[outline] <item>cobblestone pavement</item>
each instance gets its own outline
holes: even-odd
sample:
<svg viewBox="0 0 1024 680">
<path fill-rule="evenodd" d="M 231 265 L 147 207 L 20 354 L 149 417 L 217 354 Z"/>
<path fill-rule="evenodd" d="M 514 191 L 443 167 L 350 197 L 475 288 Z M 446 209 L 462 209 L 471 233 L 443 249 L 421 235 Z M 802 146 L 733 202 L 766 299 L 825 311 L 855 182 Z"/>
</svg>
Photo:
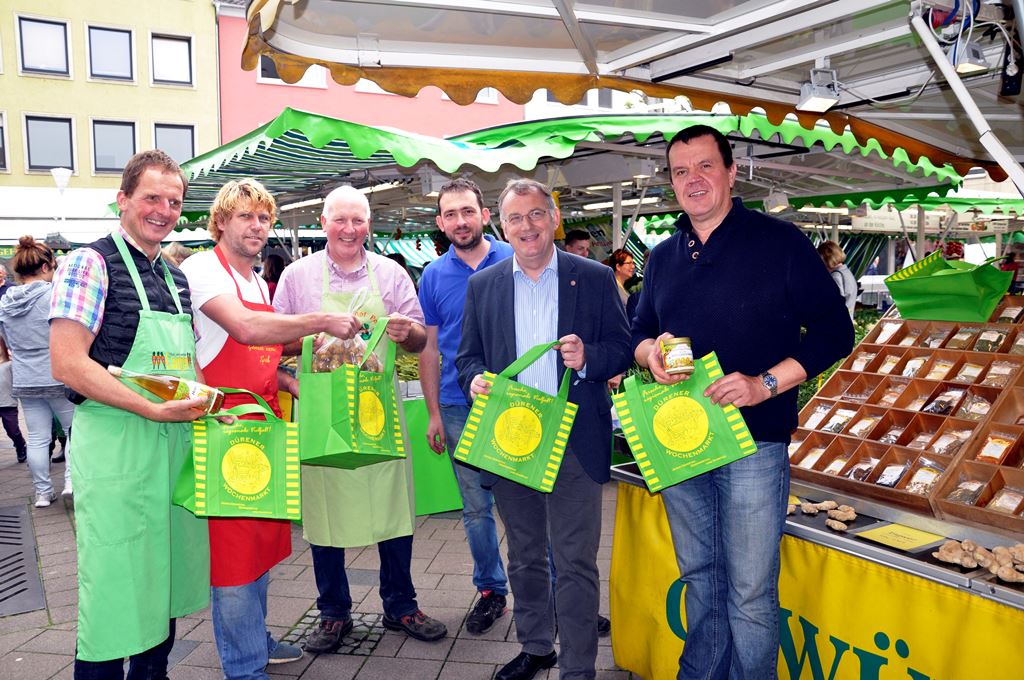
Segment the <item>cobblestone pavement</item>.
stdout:
<svg viewBox="0 0 1024 680">
<path fill-rule="evenodd" d="M 364 680 L 406 678 L 418 680 L 487 680 L 520 651 L 510 611 L 482 636 L 470 636 L 462 627 L 476 596 L 471 580 L 472 562 L 458 512 L 419 518 L 414 540 L 412 570 L 421 610 L 447 624 L 448 638 L 428 644 L 382 628 L 382 609 L 377 589 L 379 561 L 375 547 L 346 551 L 357 627 L 340 653 L 306 657 L 296 662 L 273 666 L 268 673 L 273 678 Z M 9 680 L 72 679 L 77 609 L 77 578 L 73 502 L 60 498 L 48 508 L 30 508 L 37 542 L 38 560 L 46 597 L 46 609 L 0 618 L 0 679 Z M 310 550 L 297 527 L 292 531 L 293 554 L 271 571 L 267 624 L 278 639 L 301 640 L 314 619 L 316 594 Z M 209 608 L 179 620 L 169 676 L 174 680 L 220 680 L 222 676 L 214 643 Z M 15 463 L 15 454 L 6 437 L 0 437 L 0 507 L 31 504 L 31 479 L 26 465 Z M 608 588 L 616 488 L 611 484 L 605 486 L 602 540 L 598 556 L 602 580 L 601 614 L 608 616 Z M 636 677 L 615 667 L 609 638 L 601 638 L 597 660 L 598 679 L 607 680 Z M 54 464 L 51 474 L 59 492 L 64 463 Z M 539 679 L 559 677 L 556 669 L 535 676 Z"/>
</svg>

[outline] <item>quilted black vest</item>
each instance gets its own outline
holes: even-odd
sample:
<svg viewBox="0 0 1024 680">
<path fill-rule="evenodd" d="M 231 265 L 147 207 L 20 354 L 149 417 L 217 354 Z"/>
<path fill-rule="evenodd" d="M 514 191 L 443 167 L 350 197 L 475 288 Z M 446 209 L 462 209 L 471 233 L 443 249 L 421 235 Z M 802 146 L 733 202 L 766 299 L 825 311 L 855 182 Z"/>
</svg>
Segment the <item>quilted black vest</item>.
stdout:
<svg viewBox="0 0 1024 680">
<path fill-rule="evenodd" d="M 142 307 L 128 270 L 110 235 L 87 246 L 98 252 L 105 260 L 109 283 L 105 303 L 102 324 L 90 350 L 90 357 L 105 367 L 112 365 L 121 366 L 127 358 L 135 338 L 139 320 L 139 312 Z M 129 245 L 128 249 L 132 256 L 148 298 L 151 310 L 173 313 L 178 313 L 173 298 L 167 287 L 160 262 L 152 262 L 140 251 Z M 190 295 L 186 277 L 176 266 L 167 263 L 180 298 L 183 313 L 192 314 Z"/>
</svg>

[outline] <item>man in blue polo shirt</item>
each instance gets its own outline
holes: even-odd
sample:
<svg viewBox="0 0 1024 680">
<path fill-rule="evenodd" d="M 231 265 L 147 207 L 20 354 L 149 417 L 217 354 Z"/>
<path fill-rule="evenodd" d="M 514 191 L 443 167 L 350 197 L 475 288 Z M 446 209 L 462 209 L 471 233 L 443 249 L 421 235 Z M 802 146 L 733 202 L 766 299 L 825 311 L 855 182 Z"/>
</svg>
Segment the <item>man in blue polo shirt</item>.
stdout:
<svg viewBox="0 0 1024 680">
<path fill-rule="evenodd" d="M 470 407 L 458 382 L 455 360 L 461 337 L 463 310 L 468 279 L 474 273 L 513 255 L 512 247 L 483 233 L 483 224 L 491 219 L 489 210 L 484 207 L 481 190 L 472 180 L 457 178 L 443 186 L 439 192 L 437 224 L 452 244 L 446 253 L 426 267 L 420 281 L 419 297 L 427 328 L 427 345 L 419 357 L 421 383 L 429 416 L 427 437 L 432 450 L 443 455 L 447 443 L 449 451 L 453 451 L 461 435 Z M 507 577 L 498 548 L 497 530 L 493 514 L 493 493 L 480 485 L 480 471 L 453 461 L 463 502 L 463 522 L 474 565 L 473 581 L 481 596 L 466 621 L 466 630 L 473 634 L 483 634 L 506 611 Z"/>
</svg>

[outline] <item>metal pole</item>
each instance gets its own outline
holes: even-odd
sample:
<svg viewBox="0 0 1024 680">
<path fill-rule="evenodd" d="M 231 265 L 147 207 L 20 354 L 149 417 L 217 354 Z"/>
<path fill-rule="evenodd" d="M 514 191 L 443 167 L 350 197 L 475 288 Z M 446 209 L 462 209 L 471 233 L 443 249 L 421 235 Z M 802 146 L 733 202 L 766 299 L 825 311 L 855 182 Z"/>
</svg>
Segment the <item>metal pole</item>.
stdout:
<svg viewBox="0 0 1024 680">
<path fill-rule="evenodd" d="M 622 210 L 622 189 L 620 181 L 613 182 L 612 191 L 613 205 L 612 228 L 613 249 L 617 250 L 623 247 Z"/>
<path fill-rule="evenodd" d="M 917 238 L 916 249 L 917 261 L 925 257 L 926 241 L 925 231 L 926 229 L 926 212 L 923 205 L 918 204 L 917 209 Z"/>
</svg>

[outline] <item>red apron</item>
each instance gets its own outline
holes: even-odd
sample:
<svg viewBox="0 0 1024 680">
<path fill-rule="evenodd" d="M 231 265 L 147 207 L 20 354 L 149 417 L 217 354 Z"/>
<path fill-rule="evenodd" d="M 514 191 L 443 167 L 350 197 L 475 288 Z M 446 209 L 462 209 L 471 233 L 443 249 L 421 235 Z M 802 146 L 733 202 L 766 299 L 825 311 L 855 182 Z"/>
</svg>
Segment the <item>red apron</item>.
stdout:
<svg viewBox="0 0 1024 680">
<path fill-rule="evenodd" d="M 291 553 L 290 520 L 227 518 L 209 518 L 209 528 L 211 575 L 211 585 L 217 587 L 239 586 L 251 583 Z M 282 345 L 243 345 L 229 336 L 219 354 L 202 369 L 207 385 L 249 390 L 263 397 L 277 415 L 281 415 L 277 397 L 278 386 L 277 369 L 282 353 Z M 221 264 L 232 278 L 238 298 L 248 310 L 268 312 L 274 311 L 261 292 L 262 303 L 249 302 L 243 299 L 237 281 L 219 246 L 213 249 Z M 228 408 L 253 401 L 243 395 L 227 395 L 223 408 Z M 255 415 L 243 418 L 259 418 Z"/>
</svg>

